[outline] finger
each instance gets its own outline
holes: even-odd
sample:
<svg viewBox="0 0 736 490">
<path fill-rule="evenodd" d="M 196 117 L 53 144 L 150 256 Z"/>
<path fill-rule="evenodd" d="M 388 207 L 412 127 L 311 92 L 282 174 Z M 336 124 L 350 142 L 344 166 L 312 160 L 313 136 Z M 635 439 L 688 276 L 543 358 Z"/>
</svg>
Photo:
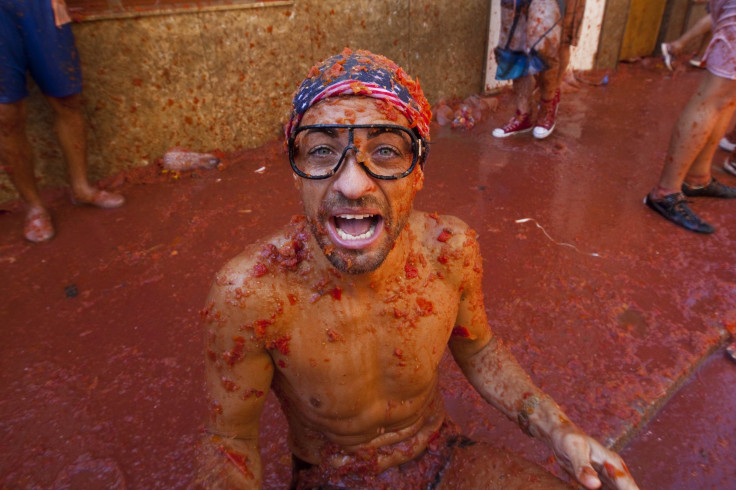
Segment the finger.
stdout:
<svg viewBox="0 0 736 490">
<path fill-rule="evenodd" d="M 600 446 L 597 448 L 594 447 L 591 455 L 594 465 L 600 468 L 599 475 L 602 480 L 605 481 L 606 485 L 619 490 L 637 490 L 638 487 L 623 460 L 615 453 Z"/>
<path fill-rule="evenodd" d="M 589 489 L 595 489 L 600 488 L 602 484 L 597 471 L 593 468 L 591 458 L 593 449 L 588 442 L 588 437 L 574 437 L 568 440 L 569 446 L 569 450 L 567 453 L 567 457 L 570 467 L 571 472 L 575 477 L 579 483 Z"/>
<path fill-rule="evenodd" d="M 602 483 L 596 471 L 591 465 L 585 465 L 580 468 L 580 472 L 576 473 L 576 477 L 580 483 L 588 489 L 597 489 L 601 487 Z"/>
<path fill-rule="evenodd" d="M 611 488 L 622 490 L 637 490 L 638 487 L 625 464 L 620 458 L 616 458 L 616 462 L 605 461 L 604 466 L 604 474 L 606 482 Z"/>
</svg>

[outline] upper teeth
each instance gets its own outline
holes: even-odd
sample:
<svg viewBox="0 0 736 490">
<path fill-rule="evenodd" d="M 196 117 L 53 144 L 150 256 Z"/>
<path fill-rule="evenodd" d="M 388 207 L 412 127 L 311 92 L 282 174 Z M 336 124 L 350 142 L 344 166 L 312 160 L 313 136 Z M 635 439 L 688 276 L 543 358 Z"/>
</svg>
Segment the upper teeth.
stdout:
<svg viewBox="0 0 736 490">
<path fill-rule="evenodd" d="M 376 228 L 376 224 L 374 221 L 371 225 L 368 231 L 360 235 L 355 236 L 347 233 L 341 229 L 336 227 L 336 232 L 341 239 L 346 240 L 358 240 L 370 238 L 375 232 Z M 363 219 L 370 218 L 374 215 L 371 214 L 353 215 L 344 214 L 336 216 L 343 219 Z"/>
<path fill-rule="evenodd" d="M 372 217 L 374 215 L 369 214 L 353 215 L 344 214 L 342 215 L 338 215 L 339 218 L 346 219 L 363 219 Z"/>
</svg>

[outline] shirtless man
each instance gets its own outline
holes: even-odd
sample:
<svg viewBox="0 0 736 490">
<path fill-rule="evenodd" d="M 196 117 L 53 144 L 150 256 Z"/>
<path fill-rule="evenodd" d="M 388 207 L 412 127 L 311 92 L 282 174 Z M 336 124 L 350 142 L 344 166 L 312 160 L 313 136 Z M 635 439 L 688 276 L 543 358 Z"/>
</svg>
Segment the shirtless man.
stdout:
<svg viewBox="0 0 736 490">
<path fill-rule="evenodd" d="M 209 433 L 203 444 L 203 466 L 199 483 L 206 488 L 260 488 L 262 475 L 258 443 L 259 421 L 266 394 L 273 387 L 289 425 L 288 443 L 294 460 L 292 488 L 526 488 L 568 488 L 566 484 L 534 464 L 461 436 L 447 415 L 438 386 L 438 365 L 447 346 L 466 376 L 486 400 L 552 448 L 559 462 L 587 488 L 599 488 L 602 480 L 617 489 L 637 488 L 621 459 L 577 428 L 550 398 L 538 389 L 489 327 L 484 307 L 481 260 L 475 234 L 460 219 L 412 210 L 414 195 L 422 188 L 431 109 L 419 86 L 391 61 L 368 52 L 347 50 L 314 68 L 297 92 L 287 134 L 290 161 L 305 213 L 263 241 L 249 246 L 218 273 L 203 313 L 206 319 L 206 376 L 210 399 Z"/>
</svg>

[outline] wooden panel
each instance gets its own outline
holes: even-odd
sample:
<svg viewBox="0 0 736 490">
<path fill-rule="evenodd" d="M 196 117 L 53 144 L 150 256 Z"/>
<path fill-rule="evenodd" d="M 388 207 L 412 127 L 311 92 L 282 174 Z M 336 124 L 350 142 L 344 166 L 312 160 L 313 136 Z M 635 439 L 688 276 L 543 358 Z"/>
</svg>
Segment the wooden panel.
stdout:
<svg viewBox="0 0 736 490">
<path fill-rule="evenodd" d="M 601 69 L 611 69 L 615 68 L 618 62 L 621 51 L 621 46 L 627 22 L 627 18 L 629 10 L 630 0 L 607 0 L 603 18 L 596 62 L 596 68 Z"/>
<path fill-rule="evenodd" d="M 662 18 L 667 0 L 631 0 L 628 19 L 620 53 L 619 59 L 628 59 L 643 56 L 650 56 L 655 50 L 660 28 Z"/>
</svg>

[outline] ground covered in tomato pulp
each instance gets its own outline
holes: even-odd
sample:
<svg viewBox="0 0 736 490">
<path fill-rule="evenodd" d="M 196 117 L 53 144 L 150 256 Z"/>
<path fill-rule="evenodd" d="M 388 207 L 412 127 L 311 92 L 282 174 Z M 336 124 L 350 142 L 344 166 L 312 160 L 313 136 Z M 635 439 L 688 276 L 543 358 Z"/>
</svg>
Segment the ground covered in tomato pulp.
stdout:
<svg viewBox="0 0 736 490">
<path fill-rule="evenodd" d="M 492 327 L 504 338 L 538 384 L 548 391 L 577 423 L 599 439 L 623 451 L 635 477 L 644 488 L 712 488 L 734 480 L 735 394 L 736 366 L 723 359 L 721 350 L 736 322 L 736 202 L 697 199 L 691 207 L 718 228 L 714 236 L 695 235 L 670 225 L 641 203 L 658 177 L 674 122 L 703 74 L 684 65 L 672 74 L 654 59 L 620 66 L 605 85 L 585 84 L 579 91 L 563 94 L 556 133 L 538 142 L 530 134 L 498 141 L 490 133 L 514 112 L 509 94 L 471 130 L 455 130 L 433 124 L 433 144 L 417 209 L 460 216 L 478 231 L 484 259 L 486 305 Z M 17 201 L 0 206 L 0 428 L 0 488 L 185 488 L 194 474 L 194 450 L 206 412 L 203 390 L 203 346 L 199 313 L 214 273 L 247 244 L 283 225 L 301 209 L 281 141 L 229 154 L 220 169 L 177 174 L 152 166 L 109 178 L 104 184 L 125 193 L 129 203 L 119 210 L 102 210 L 72 206 L 64 189 L 45 189 L 58 236 L 44 245 L 31 245 L 21 239 L 22 211 Z M 557 471 L 546 450 L 477 398 L 448 356 L 442 364 L 442 390 L 452 415 L 467 434 L 516 451 Z M 283 488 L 290 472 L 284 421 L 271 394 L 261 433 L 267 488 Z M 725 153 L 717 153 L 713 174 L 730 186 L 736 179 L 719 170 Z"/>
</svg>

